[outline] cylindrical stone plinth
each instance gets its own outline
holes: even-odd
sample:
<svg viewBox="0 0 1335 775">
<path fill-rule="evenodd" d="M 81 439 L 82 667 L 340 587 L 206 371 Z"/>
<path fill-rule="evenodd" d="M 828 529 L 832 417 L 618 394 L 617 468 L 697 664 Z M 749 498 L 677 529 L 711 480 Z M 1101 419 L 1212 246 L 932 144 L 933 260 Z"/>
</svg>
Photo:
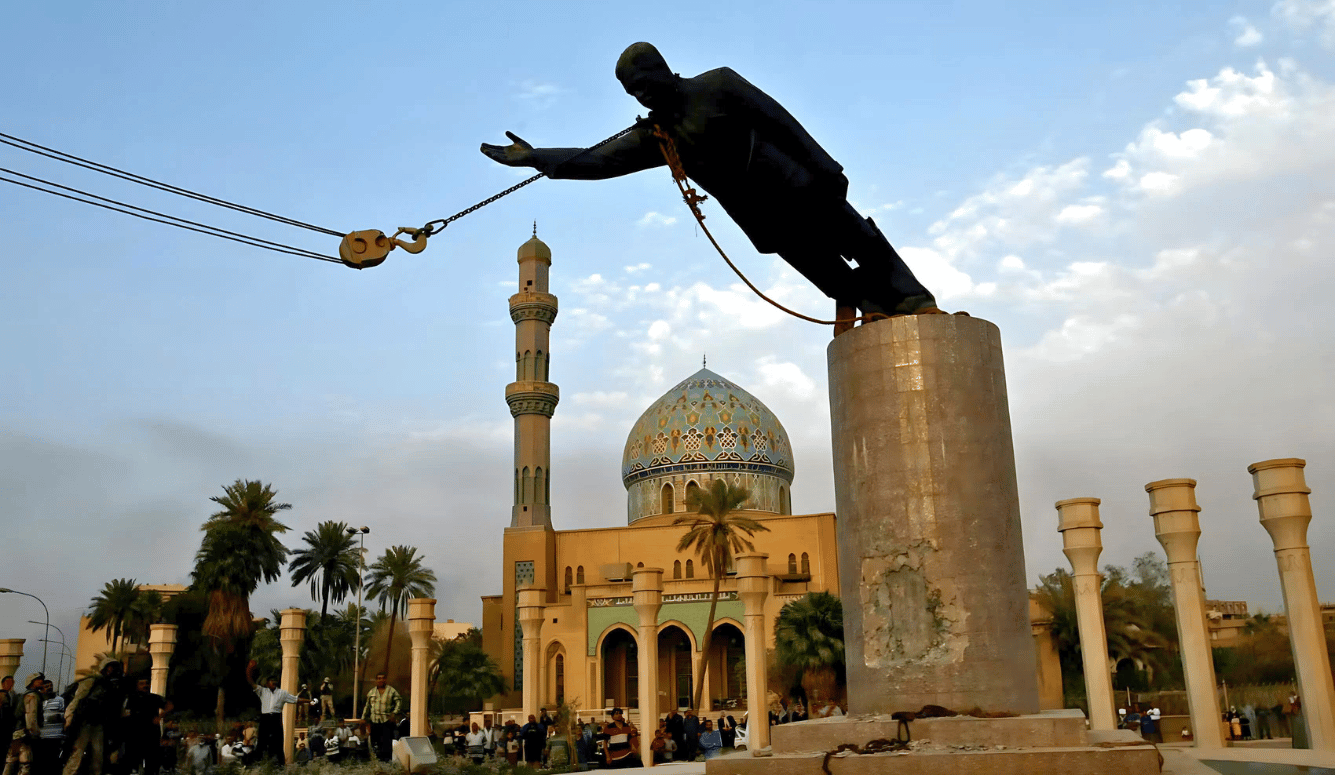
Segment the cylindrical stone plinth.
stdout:
<svg viewBox="0 0 1335 775">
<path fill-rule="evenodd" d="M 545 589 L 534 586 L 527 586 L 518 589 L 518 617 L 522 633 L 522 670 L 523 682 L 522 699 L 524 720 L 529 715 L 537 716 L 542 701 L 541 668 L 543 656 L 541 652 L 541 631 L 545 614 Z"/>
<path fill-rule="evenodd" d="M 23 677 L 15 675 L 23 656 L 23 647 L 26 639 L 0 639 L 0 677 L 9 676 L 15 676 L 15 685 L 22 681 Z"/>
<path fill-rule="evenodd" d="M 177 625 L 154 624 L 149 627 L 149 640 L 148 647 L 152 662 L 150 691 L 162 697 L 166 696 L 170 660 L 176 643 L 177 633 Z"/>
<path fill-rule="evenodd" d="M 1260 521 L 1271 537 L 1278 566 L 1297 681 L 1311 750 L 1335 750 L 1335 690 L 1307 536 L 1312 514 L 1304 474 L 1305 460 L 1293 458 L 1264 461 L 1248 466 L 1254 482 L 1254 495 L 1260 514 Z"/>
<path fill-rule="evenodd" d="M 429 733 L 428 715 L 429 675 L 431 640 L 434 630 L 436 600 L 415 598 L 408 601 L 408 627 L 411 640 L 411 679 L 409 735 L 413 737 L 426 737 Z"/>
<path fill-rule="evenodd" d="M 769 631 L 764 620 L 764 609 L 771 591 L 772 580 L 766 568 L 768 553 L 747 553 L 735 557 L 736 577 L 739 597 L 744 604 L 744 641 L 747 689 L 747 706 L 750 719 L 759 721 L 748 724 L 751 751 L 756 751 L 770 746 L 767 699 L 768 693 L 766 645 Z"/>
<path fill-rule="evenodd" d="M 282 689 L 294 695 L 298 692 L 301 647 L 305 638 L 306 611 L 301 609 L 287 609 L 281 612 L 280 633 L 280 644 L 282 651 L 282 664 L 280 684 Z M 291 764 L 294 760 L 294 746 L 296 719 L 296 706 L 292 704 L 284 704 L 282 710 L 284 762 Z"/>
<path fill-rule="evenodd" d="M 844 591 L 845 640 L 850 713 L 860 714 L 915 710 L 926 704 L 1034 714 L 1039 708 L 1012 440 L 999 331 L 991 322 L 966 316 L 918 315 L 876 321 L 839 335 L 827 348 L 838 534 L 840 586 Z"/>
<path fill-rule="evenodd" d="M 1150 501 L 1150 513 L 1154 520 L 1156 536 L 1165 549 L 1173 592 L 1180 651 L 1195 745 L 1199 748 L 1224 748 L 1215 678 L 1197 550 L 1200 533 L 1199 511 L 1194 492 L 1196 481 L 1191 479 L 1165 479 L 1145 485 Z"/>
<path fill-rule="evenodd" d="M 1098 561 L 1102 548 L 1098 498 L 1076 498 L 1057 502 L 1055 506 L 1059 515 L 1059 531 L 1062 535 L 1065 553 L 1072 565 L 1077 618 L 1091 726 L 1095 730 L 1113 730 L 1117 728 L 1117 719 L 1114 708 L 1111 678 L 1108 662 L 1107 640 L 1101 591 L 1101 575 L 1098 570 Z"/>
</svg>

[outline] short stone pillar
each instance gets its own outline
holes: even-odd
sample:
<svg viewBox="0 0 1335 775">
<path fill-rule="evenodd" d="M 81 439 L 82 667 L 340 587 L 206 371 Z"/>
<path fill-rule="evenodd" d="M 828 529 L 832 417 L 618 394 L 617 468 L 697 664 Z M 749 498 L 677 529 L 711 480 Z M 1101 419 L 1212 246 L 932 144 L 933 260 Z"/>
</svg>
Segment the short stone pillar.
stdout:
<svg viewBox="0 0 1335 775">
<path fill-rule="evenodd" d="M 9 676 L 14 676 L 16 687 L 22 689 L 17 685 L 23 680 L 23 676 L 15 676 L 23 657 L 23 647 L 26 639 L 0 639 L 0 677 Z"/>
<path fill-rule="evenodd" d="M 518 591 L 518 617 L 522 632 L 522 653 L 523 679 L 522 698 L 524 720 L 526 724 L 528 715 L 538 716 L 542 701 L 542 674 L 541 631 L 545 615 L 545 589 L 535 586 L 523 586 Z"/>
<path fill-rule="evenodd" d="M 642 567 L 634 570 L 632 578 L 633 602 L 639 620 L 638 629 L 638 661 L 639 667 L 638 690 L 641 742 L 643 748 L 646 740 L 652 740 L 653 732 L 657 729 L 658 693 L 658 617 L 662 602 L 663 581 L 663 568 Z M 645 766 L 652 766 L 652 756 L 644 756 Z"/>
<path fill-rule="evenodd" d="M 287 609 L 281 612 L 280 643 L 282 652 L 281 688 L 294 695 L 298 694 L 299 684 L 300 654 L 305 635 L 306 619 L 306 611 L 302 609 Z M 285 704 L 282 711 L 283 733 L 283 749 L 284 761 L 290 764 L 294 762 L 294 745 L 297 708 L 294 704 Z"/>
<path fill-rule="evenodd" d="M 999 329 L 983 319 L 955 315 L 917 315 L 878 320 L 837 336 L 827 347 L 838 537 L 839 579 L 844 598 L 847 679 L 850 714 L 885 714 L 932 704 L 954 708 L 1031 714 L 1039 707 L 1011 429 Z"/>
<path fill-rule="evenodd" d="M 148 647 L 152 662 L 150 692 L 165 697 L 168 684 L 169 666 L 177 638 L 177 626 L 166 624 L 152 624 L 149 629 Z"/>
<path fill-rule="evenodd" d="M 1180 649 L 1195 745 L 1199 748 L 1224 748 L 1216 684 L 1197 550 L 1200 533 L 1199 510 L 1195 497 L 1196 480 L 1183 478 L 1155 481 L 1146 485 L 1157 538 L 1165 549 L 1173 593 Z"/>
<path fill-rule="evenodd" d="M 1279 571 L 1291 646 L 1310 747 L 1315 750 L 1335 751 L 1335 685 L 1333 681 L 1307 535 L 1312 515 L 1304 473 L 1305 460 L 1292 458 L 1262 461 L 1249 466 L 1262 525 L 1271 537 Z"/>
<path fill-rule="evenodd" d="M 435 620 L 435 599 L 412 598 L 408 602 L 408 628 L 411 641 L 411 679 L 409 737 L 425 737 L 429 735 L 428 709 L 430 653 Z"/>
<path fill-rule="evenodd" d="M 744 644 L 746 667 L 748 723 L 750 750 L 755 751 L 770 747 L 770 735 L 767 700 L 768 692 L 766 647 L 769 633 L 765 620 L 764 611 L 771 591 L 772 581 L 766 568 L 767 553 L 747 553 L 734 557 L 739 597 L 744 605 Z"/>
<path fill-rule="evenodd" d="M 1108 660 L 1107 641 L 1098 562 L 1102 550 L 1099 512 L 1100 498 L 1085 497 L 1060 501 L 1055 504 L 1059 517 L 1059 531 L 1063 539 L 1064 551 L 1072 565 L 1076 609 L 1091 728 L 1098 730 L 1115 730 L 1117 725 Z"/>
</svg>

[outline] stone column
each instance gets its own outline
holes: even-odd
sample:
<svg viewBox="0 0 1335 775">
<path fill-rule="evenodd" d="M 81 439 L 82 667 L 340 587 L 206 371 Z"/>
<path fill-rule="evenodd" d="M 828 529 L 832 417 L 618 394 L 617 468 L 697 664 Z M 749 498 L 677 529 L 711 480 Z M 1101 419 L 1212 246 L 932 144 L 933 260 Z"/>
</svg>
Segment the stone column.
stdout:
<svg viewBox="0 0 1335 775">
<path fill-rule="evenodd" d="M 639 617 L 638 636 L 639 675 L 638 679 L 641 745 L 646 766 L 652 766 L 652 756 L 648 756 L 648 744 L 657 728 L 658 696 L 658 617 L 662 602 L 663 585 L 662 581 L 663 569 L 645 567 L 634 569 L 632 585 L 634 607 Z"/>
<path fill-rule="evenodd" d="M 1197 481 L 1190 479 L 1165 479 L 1145 485 L 1150 501 L 1150 514 L 1154 520 L 1156 536 L 1165 549 L 1172 584 L 1181 655 L 1195 745 L 1199 748 L 1223 748 L 1224 744 L 1203 592 L 1201 588 L 1197 544 L 1201 533 L 1194 489 Z"/>
<path fill-rule="evenodd" d="M 518 616 L 523 635 L 523 686 L 522 695 L 524 724 L 529 714 L 537 716 L 542 702 L 542 675 L 541 630 L 545 615 L 544 603 L 546 591 L 540 586 L 525 586 L 518 590 Z"/>
<path fill-rule="evenodd" d="M 1305 460 L 1293 458 L 1262 461 L 1250 466 L 1261 523 L 1271 537 L 1278 566 L 1303 716 L 1307 726 L 1310 747 L 1315 750 L 1335 750 L 1335 690 L 1307 537 L 1312 514 L 1304 474 Z"/>
<path fill-rule="evenodd" d="M 771 589 L 771 580 L 766 567 L 767 553 L 747 553 L 735 557 L 736 576 L 739 597 L 744 604 L 744 645 L 746 665 L 748 724 L 751 752 L 770 747 L 770 735 L 767 700 L 767 657 L 768 629 L 766 625 L 764 611 Z"/>
<path fill-rule="evenodd" d="M 23 647 L 26 639 L 0 639 L 0 677 L 7 676 L 14 676 L 16 688 L 22 689 L 18 685 L 24 677 L 15 675 L 23 656 Z"/>
<path fill-rule="evenodd" d="M 176 643 L 177 629 L 176 625 L 160 624 L 150 625 L 148 646 L 152 662 L 150 691 L 160 696 L 166 697 L 170 661 Z"/>
<path fill-rule="evenodd" d="M 414 598 L 408 601 L 408 627 L 411 640 L 411 681 L 409 735 L 413 737 L 426 737 L 429 733 L 428 712 L 430 651 L 435 619 L 435 599 Z"/>
<path fill-rule="evenodd" d="M 305 634 L 306 618 L 306 610 L 293 608 L 281 611 L 280 640 L 282 655 L 281 688 L 294 695 L 298 694 L 299 683 L 300 653 Z M 295 704 L 284 704 L 282 712 L 284 761 L 290 764 L 294 762 L 294 742 L 297 710 Z"/>
<path fill-rule="evenodd" d="M 1098 560 L 1102 550 L 1099 511 L 1100 498 L 1076 498 L 1057 502 L 1056 506 L 1065 553 L 1072 565 L 1076 608 L 1091 727 L 1096 730 L 1115 730 L 1117 725 L 1108 660 L 1107 641 Z"/>
<path fill-rule="evenodd" d="M 838 536 L 839 587 L 843 590 L 849 709 L 852 714 L 884 714 L 929 704 L 1028 714 L 1039 708 L 1012 440 L 999 329 L 985 320 L 957 315 L 918 315 L 879 320 L 841 334 L 827 346 Z"/>
</svg>

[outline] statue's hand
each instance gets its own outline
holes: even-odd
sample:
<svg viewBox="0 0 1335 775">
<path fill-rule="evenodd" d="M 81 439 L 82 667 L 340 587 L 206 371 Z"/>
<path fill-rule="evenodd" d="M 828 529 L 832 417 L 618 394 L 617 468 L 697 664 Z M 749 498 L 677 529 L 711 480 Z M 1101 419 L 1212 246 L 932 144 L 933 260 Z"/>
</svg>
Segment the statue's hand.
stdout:
<svg viewBox="0 0 1335 775">
<path fill-rule="evenodd" d="M 533 147 L 528 143 L 514 134 L 507 131 L 506 135 L 513 143 L 505 146 L 482 144 L 480 149 L 483 154 L 495 161 L 505 165 L 514 167 L 527 166 L 533 166 Z"/>
</svg>

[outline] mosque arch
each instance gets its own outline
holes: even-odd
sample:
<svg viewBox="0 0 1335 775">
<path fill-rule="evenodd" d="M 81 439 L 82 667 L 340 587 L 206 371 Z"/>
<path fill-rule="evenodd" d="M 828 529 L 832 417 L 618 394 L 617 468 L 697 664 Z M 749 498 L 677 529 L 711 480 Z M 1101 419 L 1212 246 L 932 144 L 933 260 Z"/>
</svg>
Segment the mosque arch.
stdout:
<svg viewBox="0 0 1335 775">
<path fill-rule="evenodd" d="M 788 555 L 787 566 L 788 568 L 787 573 L 794 576 L 798 571 L 798 566 L 796 554 L 791 553 Z"/>
<path fill-rule="evenodd" d="M 746 698 L 745 637 L 741 623 L 730 617 L 716 621 L 712 631 L 710 651 L 706 658 L 710 660 L 709 678 L 711 699 L 721 700 Z"/>
<path fill-rule="evenodd" d="M 545 362 L 543 350 L 537 350 L 535 358 L 534 379 L 539 380 L 545 380 Z"/>
<path fill-rule="evenodd" d="M 546 487 L 543 469 L 541 466 L 535 468 L 534 480 L 533 503 L 545 503 L 545 497 Z"/>
<path fill-rule="evenodd" d="M 518 351 L 516 353 L 516 380 L 523 380 L 523 372 L 522 353 Z"/>
<path fill-rule="evenodd" d="M 521 484 L 520 471 L 517 467 L 514 472 L 514 503 L 518 505 L 521 501 Z"/>
<path fill-rule="evenodd" d="M 639 681 L 640 668 L 638 640 L 629 626 L 619 623 L 611 625 L 600 637 L 597 650 L 602 668 L 603 699 L 608 700 L 621 707 L 638 707 Z"/>
<path fill-rule="evenodd" d="M 643 568 L 645 567 L 643 562 L 638 562 L 636 567 L 639 568 Z"/>
<path fill-rule="evenodd" d="M 576 584 L 581 585 L 585 583 L 585 574 L 584 569 L 582 565 L 577 566 L 576 573 Z"/>
<path fill-rule="evenodd" d="M 691 502 L 699 497 L 700 486 L 696 481 L 692 480 L 686 486 L 685 496 L 688 507 Z"/>
<path fill-rule="evenodd" d="M 673 567 L 673 579 L 682 579 L 682 564 L 680 560 L 675 560 Z"/>
<path fill-rule="evenodd" d="M 523 355 L 523 359 L 520 380 L 528 380 L 532 379 L 533 369 L 533 358 L 532 351 L 525 350 Z"/>
<path fill-rule="evenodd" d="M 531 503 L 532 491 L 532 480 L 529 467 L 525 466 L 522 470 L 522 476 L 521 495 L 520 504 L 526 504 Z"/>
<path fill-rule="evenodd" d="M 686 579 L 694 578 L 694 564 L 692 559 L 688 559 L 686 563 Z"/>
<path fill-rule="evenodd" d="M 663 485 L 661 492 L 661 496 L 660 513 L 667 514 L 673 513 L 675 509 L 674 489 L 671 483 L 669 482 Z"/>
<path fill-rule="evenodd" d="M 656 710 L 661 713 L 671 709 L 681 709 L 691 706 L 694 683 L 696 640 L 690 628 L 678 621 L 668 621 L 659 625 L 658 640 L 658 672 L 660 692 L 659 706 Z"/>
<path fill-rule="evenodd" d="M 800 561 L 801 568 L 800 572 L 803 574 L 810 575 L 811 573 L 809 556 L 807 552 L 803 552 Z"/>
<path fill-rule="evenodd" d="M 559 640 L 553 640 L 548 645 L 545 651 L 545 666 L 544 675 L 546 686 L 543 693 L 545 703 L 560 704 L 564 701 L 566 686 L 565 670 L 567 663 L 565 645 Z"/>
<path fill-rule="evenodd" d="M 563 589 L 564 593 L 569 594 L 573 579 L 573 571 L 571 566 L 566 566 L 564 572 L 564 585 Z"/>
<path fill-rule="evenodd" d="M 550 497 L 551 477 L 550 466 L 547 471 L 547 474 L 544 480 L 544 486 L 542 492 L 542 503 L 546 504 L 550 504 L 551 500 Z"/>
</svg>

